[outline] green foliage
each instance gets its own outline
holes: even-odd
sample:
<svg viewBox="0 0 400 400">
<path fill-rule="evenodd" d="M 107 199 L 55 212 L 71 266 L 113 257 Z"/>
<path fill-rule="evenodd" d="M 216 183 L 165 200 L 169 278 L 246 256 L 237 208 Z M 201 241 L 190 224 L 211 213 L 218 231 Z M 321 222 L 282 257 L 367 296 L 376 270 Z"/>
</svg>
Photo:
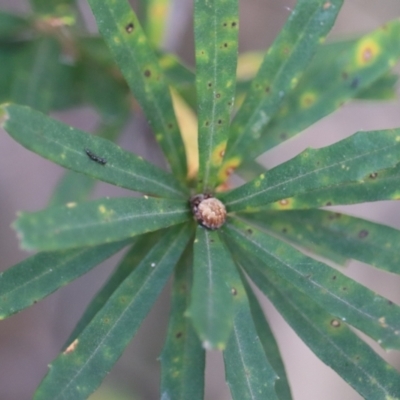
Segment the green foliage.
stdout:
<svg viewBox="0 0 400 400">
<path fill-rule="evenodd" d="M 161 395 L 163 399 L 203 399 L 206 349 L 222 350 L 226 380 L 234 400 L 293 399 L 278 344 L 250 284 L 250 280 L 262 291 L 310 349 L 367 400 L 400 400 L 400 374 L 353 332 L 354 327 L 386 349 L 400 349 L 400 307 L 320 260 L 342 264 L 353 258 L 394 274 L 400 274 L 399 230 L 319 207 L 399 199 L 400 129 L 360 132 L 320 150 L 311 148 L 267 172 L 254 158 L 298 133 L 350 100 L 386 100 L 394 97 L 397 77 L 391 70 L 399 57 L 400 22 L 396 20 L 359 38 L 322 44 L 341 8 L 342 0 L 299 0 L 278 37 L 266 53 L 254 80 L 237 80 L 238 0 L 196 0 L 194 14 L 196 73 L 183 65 L 177 57 L 159 51 L 169 3 L 165 0 L 142 1 L 138 19 L 127 0 L 88 0 L 103 38 L 87 34 L 74 0 L 31 0 L 32 14 L 27 18 L 0 13 L 0 119 L 1 126 L 24 147 L 68 169 L 57 186 L 46 210 L 20 214 L 14 224 L 24 248 L 39 251 L 0 275 L 0 320 L 19 312 L 82 275 L 123 248 L 128 248 L 120 263 L 90 303 L 34 395 L 34 400 L 85 399 L 97 388 L 131 341 L 170 276 L 174 276 L 168 332 L 161 358 Z M 134 111 L 144 113 L 169 164 L 168 172 L 113 143 Z M 170 89 L 198 113 L 198 174 L 187 176 L 193 167 L 184 129 L 178 127 L 179 105 L 174 108 Z M 89 104 L 97 113 L 100 121 L 94 135 L 68 126 L 43 114 L 72 107 Z M 87 201 L 96 179 L 140 193 L 144 196 Z M 207 218 L 225 218 L 225 211 L 214 204 L 215 196 L 226 205 L 227 221 L 217 230 L 207 230 Z M 247 183 L 225 192 L 229 176 L 236 167 Z M 242 105 L 234 104 L 235 95 L 246 95 Z"/>
</svg>

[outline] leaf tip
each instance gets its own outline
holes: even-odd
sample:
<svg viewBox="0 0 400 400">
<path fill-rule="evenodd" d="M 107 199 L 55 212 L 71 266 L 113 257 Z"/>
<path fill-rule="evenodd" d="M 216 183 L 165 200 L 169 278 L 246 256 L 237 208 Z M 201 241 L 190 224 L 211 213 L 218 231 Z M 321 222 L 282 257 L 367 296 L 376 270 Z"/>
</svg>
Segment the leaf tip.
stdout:
<svg viewBox="0 0 400 400">
<path fill-rule="evenodd" d="M 7 110 L 9 103 L 5 103 L 0 105 L 0 126 L 3 127 L 4 127 L 6 122 L 9 118 L 9 114 Z"/>
<path fill-rule="evenodd" d="M 22 250 L 31 251 L 35 250 L 35 247 L 31 245 L 27 242 L 22 229 L 20 225 L 20 219 L 23 215 L 23 213 L 21 212 L 17 212 L 17 220 L 16 220 L 11 224 L 11 228 L 15 230 L 18 240 L 20 244 L 20 247 Z"/>
</svg>

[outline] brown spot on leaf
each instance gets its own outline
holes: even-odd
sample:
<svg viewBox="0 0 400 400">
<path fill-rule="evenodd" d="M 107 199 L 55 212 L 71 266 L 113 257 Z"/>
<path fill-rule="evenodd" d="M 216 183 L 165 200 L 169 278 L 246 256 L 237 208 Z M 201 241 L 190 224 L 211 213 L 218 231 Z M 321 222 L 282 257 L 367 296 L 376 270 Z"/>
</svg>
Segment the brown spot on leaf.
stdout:
<svg viewBox="0 0 400 400">
<path fill-rule="evenodd" d="M 147 78 L 151 76 L 151 71 L 147 69 L 147 70 L 144 71 L 144 76 L 147 77 Z"/>
<path fill-rule="evenodd" d="M 250 235 L 251 234 L 253 233 L 252 229 L 248 228 L 247 231 Z"/>
<path fill-rule="evenodd" d="M 361 230 L 358 235 L 358 237 L 362 239 L 368 236 L 369 232 L 366 230 Z"/>
<path fill-rule="evenodd" d="M 373 179 L 377 178 L 378 174 L 379 173 L 373 172 L 375 173 L 372 173 L 368 176 L 372 179 Z"/>
<path fill-rule="evenodd" d="M 181 338 L 183 334 L 181 333 L 183 332 L 177 332 L 175 336 L 175 337 L 179 339 L 180 338 Z"/>
<path fill-rule="evenodd" d="M 220 98 L 221 96 L 220 92 L 219 94 L 218 92 L 215 96 L 216 98 Z"/>
<path fill-rule="evenodd" d="M 330 323 L 332 327 L 337 328 L 341 326 L 341 324 L 339 320 L 335 319 L 331 320 L 331 323 Z"/>
<path fill-rule="evenodd" d="M 129 34 L 133 32 L 134 28 L 134 25 L 131 21 L 130 23 L 126 25 L 125 29 L 128 34 L 129 32 Z"/>
<path fill-rule="evenodd" d="M 237 22 L 233 21 L 235 22 L 232 22 L 231 26 L 234 27 L 238 26 L 237 25 Z"/>
</svg>

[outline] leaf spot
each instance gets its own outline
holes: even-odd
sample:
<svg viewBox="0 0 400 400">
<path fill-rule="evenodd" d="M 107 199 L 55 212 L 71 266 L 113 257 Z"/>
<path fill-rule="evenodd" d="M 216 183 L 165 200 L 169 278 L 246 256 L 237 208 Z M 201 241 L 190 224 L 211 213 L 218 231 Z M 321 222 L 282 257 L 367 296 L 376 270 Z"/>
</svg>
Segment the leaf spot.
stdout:
<svg viewBox="0 0 400 400">
<path fill-rule="evenodd" d="M 331 323 L 330 323 L 332 327 L 337 328 L 341 326 L 341 324 L 339 320 L 335 319 L 331 320 Z"/>
<path fill-rule="evenodd" d="M 358 235 L 358 237 L 362 239 L 368 236 L 369 232 L 366 230 L 361 230 Z"/>
<path fill-rule="evenodd" d="M 125 29 L 128 34 L 132 33 L 134 29 L 134 25 L 131 21 L 130 23 L 126 25 Z"/>
</svg>

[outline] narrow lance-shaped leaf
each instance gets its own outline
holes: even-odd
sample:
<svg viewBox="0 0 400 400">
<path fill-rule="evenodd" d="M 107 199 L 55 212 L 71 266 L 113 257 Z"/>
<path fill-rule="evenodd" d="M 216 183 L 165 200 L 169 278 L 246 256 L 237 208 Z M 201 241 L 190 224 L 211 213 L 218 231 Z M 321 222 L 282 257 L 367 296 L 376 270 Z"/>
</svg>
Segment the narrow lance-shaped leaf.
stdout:
<svg viewBox="0 0 400 400">
<path fill-rule="evenodd" d="M 233 400 L 253 400 L 278 399 L 275 389 L 276 382 L 278 378 L 269 361 L 266 356 L 259 336 L 255 326 L 246 293 L 238 273 L 236 273 L 233 284 L 235 300 L 235 314 L 233 328 L 228 342 L 226 348 L 223 353 L 224 359 L 226 380 L 230 389 Z"/>
<path fill-rule="evenodd" d="M 191 318 L 193 325 L 206 349 L 216 348 L 221 350 L 225 348 L 228 339 L 232 329 L 234 314 L 234 301 L 232 291 L 232 281 L 237 273 L 236 268 L 228 252 L 219 238 L 217 231 L 210 231 L 198 225 L 196 233 L 196 238 L 194 246 L 194 271 L 193 284 L 190 307 L 187 312 L 187 316 Z"/>
<path fill-rule="evenodd" d="M 228 138 L 231 112 L 234 103 L 238 45 L 238 0 L 229 1 L 225 0 L 195 0 L 194 24 L 196 55 L 196 87 L 198 102 L 198 126 L 199 160 L 198 192 L 213 190 L 217 180 L 217 172 L 222 163 Z"/>
<path fill-rule="evenodd" d="M 91 248 L 83 248 L 71 250 L 54 252 L 45 252 L 39 253 L 19 263 L 0 274 L 0 319 L 3 319 L 32 305 L 68 283 L 86 273 L 95 266 L 123 248 L 131 242 L 125 241 L 103 245 Z"/>
<path fill-rule="evenodd" d="M 69 170 L 65 172 L 57 184 L 52 194 L 49 204 L 49 206 L 61 205 L 71 202 L 79 202 L 87 200 L 97 181 L 86 175 Z M 109 121 L 107 118 L 100 122 L 100 127 L 95 131 L 98 136 L 106 138 L 109 140 L 115 140 L 122 131 L 128 117 L 128 114 L 123 112 L 118 116 L 116 116 Z"/>
<path fill-rule="evenodd" d="M 98 26 L 127 82 L 136 98 L 140 104 L 149 122 L 155 133 L 156 138 L 162 148 L 174 174 L 182 179 L 186 179 L 186 173 L 187 169 L 184 145 L 177 124 L 168 87 L 164 78 L 156 56 L 146 38 L 136 16 L 130 6 L 127 0 L 121 0 L 117 2 L 110 0 L 99 1 L 95 0 L 88 0 L 95 16 Z"/>
<path fill-rule="evenodd" d="M 379 78 L 395 65 L 400 56 L 400 49 L 398 45 L 398 38 L 400 34 L 400 20 L 394 20 L 375 31 L 356 40 L 334 43 L 322 47 L 299 84 L 282 105 L 280 111 L 267 127 L 260 132 L 261 136 L 256 145 L 252 144 L 248 154 L 249 158 L 256 157 L 284 141 L 290 138 L 337 109 L 351 98 L 363 97 L 369 87 L 372 91 L 375 83 L 384 84 Z"/>
<path fill-rule="evenodd" d="M 241 162 L 249 144 L 259 139 L 261 133 L 278 109 L 285 96 L 298 82 L 303 71 L 310 61 L 322 39 L 326 36 L 333 24 L 344 0 L 327 1 L 323 0 L 299 0 L 282 30 L 272 46 L 267 53 L 257 75 L 253 81 L 244 103 L 233 121 L 223 171 L 236 166 Z"/>
<path fill-rule="evenodd" d="M 358 181 L 347 182 L 331 186 L 324 187 L 277 202 L 266 205 L 264 209 L 276 209 L 280 210 L 317 208 L 325 206 L 342 205 L 377 201 L 382 200 L 398 200 L 400 197 L 400 163 L 393 168 L 390 168 L 368 174 Z"/>
<path fill-rule="evenodd" d="M 380 296 L 336 270 L 320 262 L 306 256 L 289 245 L 244 223 L 235 220 L 221 228 L 241 248 L 258 258 L 258 271 L 266 273 L 265 264 L 272 269 L 282 278 L 287 280 L 309 296 L 328 311 L 344 321 L 360 330 L 378 342 L 383 348 L 400 349 L 400 307 Z M 247 271 L 251 275 L 251 271 Z"/>
<path fill-rule="evenodd" d="M 400 231 L 391 227 L 335 212 L 319 210 L 302 210 L 300 211 L 266 212 L 251 214 L 246 214 L 246 219 L 255 224 L 299 245 L 323 255 L 336 254 L 345 259 L 355 259 L 369 264 L 383 270 L 400 274 L 400 252 L 397 245 L 400 241 Z"/>
<path fill-rule="evenodd" d="M 118 359 L 134 335 L 167 281 L 176 263 L 179 259 L 190 237 L 191 225 L 187 224 L 170 230 L 149 252 L 139 265 L 121 284 L 98 313 L 84 330 L 51 365 L 48 373 L 36 392 L 33 400 L 44 400 L 51 399 L 56 400 L 65 399 L 84 400 L 99 386 L 102 380 Z"/>
<path fill-rule="evenodd" d="M 356 181 L 378 170 L 396 165 L 400 160 L 400 129 L 378 131 L 359 132 L 330 146 L 318 149 L 307 149 L 292 159 L 260 175 L 260 177 L 232 191 L 221 194 L 221 198 L 227 207 L 228 211 L 256 211 L 269 203 L 318 188 L 342 183 L 348 181 Z"/>
<path fill-rule="evenodd" d="M 76 4 L 76 0 L 50 0 L 52 1 L 46 0 L 30 0 L 30 4 L 34 11 L 38 13 L 49 14 L 53 13 L 57 14 L 61 12 L 65 12 L 72 6 Z"/>
<path fill-rule="evenodd" d="M 273 333 L 256 296 L 244 276 L 242 274 L 242 279 L 247 295 L 253 320 L 256 330 L 258 336 L 267 358 L 279 378 L 275 383 L 275 391 L 279 400 L 292 400 L 291 392 L 283 361 L 280 352 L 279 348 Z"/>
<path fill-rule="evenodd" d="M 78 172 L 84 173 L 92 177 L 129 189 L 164 197 L 185 196 L 185 188 L 170 174 L 137 156 L 122 149 L 109 141 L 68 126 L 28 107 L 7 104 L 0 107 L 0 119 L 4 128 L 11 136 L 25 147 L 58 164 Z"/>
<path fill-rule="evenodd" d="M 11 39 L 14 35 L 18 36 L 28 28 L 29 28 L 29 24 L 27 20 L 23 18 L 16 15 L 5 12 L 2 10 L 0 13 L 0 39 Z"/>
<path fill-rule="evenodd" d="M 267 274 L 258 273 L 255 266 L 252 275 L 253 279 L 303 341 L 321 360 L 335 371 L 365 399 L 383 399 L 400 400 L 400 376 L 398 371 L 382 359 L 365 343 L 342 322 L 329 313 L 287 281 L 280 278 L 273 270 L 266 268 Z M 252 264 L 248 258 L 242 263 L 246 265 Z"/>
<path fill-rule="evenodd" d="M 143 18 L 143 27 L 147 38 L 151 45 L 152 45 L 156 48 L 160 48 L 163 44 L 165 33 L 166 26 L 171 4 L 170 0 L 140 0 L 140 14 Z"/>
<path fill-rule="evenodd" d="M 22 245 L 26 249 L 49 250 L 58 250 L 76 247 L 89 246 L 116 241 L 144 233 L 153 231 L 173 225 L 179 224 L 190 219 L 187 202 L 160 199 L 144 198 L 106 198 L 84 203 L 70 203 L 64 206 L 57 206 L 34 213 L 22 213 L 14 225 L 21 239 Z"/>
<path fill-rule="evenodd" d="M 205 352 L 189 318 L 185 317 L 185 311 L 189 305 L 192 282 L 192 276 L 193 254 L 192 245 L 185 252 L 176 268 L 174 282 L 172 292 L 172 300 L 170 316 L 166 341 L 160 358 L 162 370 L 160 396 L 164 400 L 172 399 L 177 400 L 203 400 L 204 390 Z"/>
<path fill-rule="evenodd" d="M 101 309 L 123 281 L 138 265 L 155 244 L 160 240 L 162 234 L 167 234 L 168 230 L 163 230 L 142 235 L 132 240 L 133 244 L 128 252 L 107 281 L 91 301 L 64 345 L 63 347 L 64 351 L 72 341 L 73 342 Z"/>
<path fill-rule="evenodd" d="M 60 74 L 62 66 L 60 63 L 61 47 L 55 38 L 47 37 L 42 37 L 30 43 L 24 50 L 20 52 L 16 72 L 15 70 L 11 90 L 11 98 L 14 102 L 30 106 L 41 111 L 45 112 L 49 111 L 52 105 L 54 96 L 60 82 Z"/>
<path fill-rule="evenodd" d="M 304 251 L 312 252 L 314 255 L 318 255 L 338 265 L 344 266 L 348 262 L 349 258 L 337 251 L 334 247 L 330 245 L 330 237 L 325 235 L 325 240 L 313 241 L 313 230 L 311 223 L 300 225 L 296 223 L 296 220 L 291 221 L 287 212 L 278 211 L 264 211 L 260 212 L 239 214 L 241 218 L 277 236 L 281 239 L 290 243 L 294 244 Z M 332 217 L 337 213 L 332 213 Z M 257 215 L 260 220 L 257 220 Z"/>
</svg>

